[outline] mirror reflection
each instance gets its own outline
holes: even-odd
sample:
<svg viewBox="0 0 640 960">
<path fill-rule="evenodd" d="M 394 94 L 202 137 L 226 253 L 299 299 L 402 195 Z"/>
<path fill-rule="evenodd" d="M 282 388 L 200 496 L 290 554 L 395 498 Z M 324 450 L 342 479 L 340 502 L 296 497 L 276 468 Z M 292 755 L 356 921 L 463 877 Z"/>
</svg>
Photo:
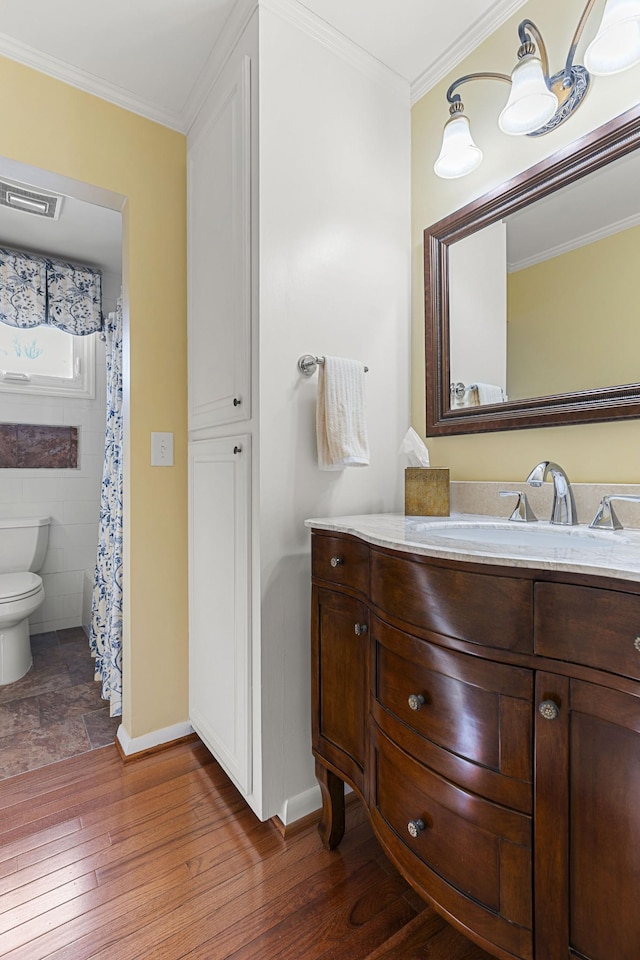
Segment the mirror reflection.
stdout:
<svg viewBox="0 0 640 960">
<path fill-rule="evenodd" d="M 640 380 L 640 330 L 637 297 L 640 258 L 640 159 L 636 150 L 448 246 L 451 409 L 487 405 L 632 384 Z"/>
</svg>

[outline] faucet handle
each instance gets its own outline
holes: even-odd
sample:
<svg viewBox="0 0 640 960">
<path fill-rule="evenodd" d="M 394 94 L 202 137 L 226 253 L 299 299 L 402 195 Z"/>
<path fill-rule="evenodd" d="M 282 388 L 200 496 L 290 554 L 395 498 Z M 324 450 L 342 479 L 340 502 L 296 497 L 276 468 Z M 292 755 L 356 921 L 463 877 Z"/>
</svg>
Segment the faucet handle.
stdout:
<svg viewBox="0 0 640 960">
<path fill-rule="evenodd" d="M 529 505 L 526 493 L 522 491 L 500 491 L 499 494 L 502 497 L 516 496 L 518 499 L 515 507 L 509 518 L 510 521 L 521 522 L 536 522 L 537 518 Z"/>
<path fill-rule="evenodd" d="M 590 524 L 590 528 L 598 529 L 619 530 L 624 528 L 618 518 L 610 501 L 617 501 L 640 502 L 640 496 L 624 495 L 606 495 L 602 497 L 596 516 Z"/>
</svg>

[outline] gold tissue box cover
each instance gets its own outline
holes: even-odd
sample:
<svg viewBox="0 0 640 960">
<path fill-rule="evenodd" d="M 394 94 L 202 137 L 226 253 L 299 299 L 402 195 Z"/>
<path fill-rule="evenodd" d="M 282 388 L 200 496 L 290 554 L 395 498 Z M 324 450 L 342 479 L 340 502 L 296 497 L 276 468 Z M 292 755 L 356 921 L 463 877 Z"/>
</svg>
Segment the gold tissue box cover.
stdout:
<svg viewBox="0 0 640 960">
<path fill-rule="evenodd" d="M 405 472 L 405 515 L 412 516 L 449 516 L 450 512 L 449 487 L 449 469 L 433 467 L 406 467 Z"/>
</svg>

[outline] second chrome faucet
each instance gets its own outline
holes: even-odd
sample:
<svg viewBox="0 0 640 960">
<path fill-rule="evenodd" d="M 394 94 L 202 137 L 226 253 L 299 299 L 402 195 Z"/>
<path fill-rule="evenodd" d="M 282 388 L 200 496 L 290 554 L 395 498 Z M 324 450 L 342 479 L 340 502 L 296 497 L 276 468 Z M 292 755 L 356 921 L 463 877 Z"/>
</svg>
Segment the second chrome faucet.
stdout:
<svg viewBox="0 0 640 960">
<path fill-rule="evenodd" d="M 574 525 L 578 523 L 576 507 L 569 479 L 563 468 L 553 461 L 543 461 L 535 466 L 527 478 L 527 482 L 533 487 L 540 487 L 551 473 L 554 486 L 554 494 L 550 522 L 554 524 Z"/>
</svg>

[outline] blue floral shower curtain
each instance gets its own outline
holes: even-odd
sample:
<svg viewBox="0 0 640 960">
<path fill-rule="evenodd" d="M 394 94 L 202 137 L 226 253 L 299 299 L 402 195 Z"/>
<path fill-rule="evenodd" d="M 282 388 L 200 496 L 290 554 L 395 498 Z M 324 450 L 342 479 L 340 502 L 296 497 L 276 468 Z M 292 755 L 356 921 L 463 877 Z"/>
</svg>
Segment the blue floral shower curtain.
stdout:
<svg viewBox="0 0 640 960">
<path fill-rule="evenodd" d="M 96 679 L 102 681 L 102 697 L 110 701 L 110 716 L 119 716 L 122 712 L 122 625 L 123 603 L 123 542 L 122 415 L 123 388 L 122 373 L 122 306 L 119 300 L 116 312 L 109 315 L 105 322 L 107 385 L 107 419 L 105 443 L 105 457 L 101 500 L 99 542 L 92 602 L 92 617 L 90 633 L 90 649 L 96 661 Z"/>
</svg>

